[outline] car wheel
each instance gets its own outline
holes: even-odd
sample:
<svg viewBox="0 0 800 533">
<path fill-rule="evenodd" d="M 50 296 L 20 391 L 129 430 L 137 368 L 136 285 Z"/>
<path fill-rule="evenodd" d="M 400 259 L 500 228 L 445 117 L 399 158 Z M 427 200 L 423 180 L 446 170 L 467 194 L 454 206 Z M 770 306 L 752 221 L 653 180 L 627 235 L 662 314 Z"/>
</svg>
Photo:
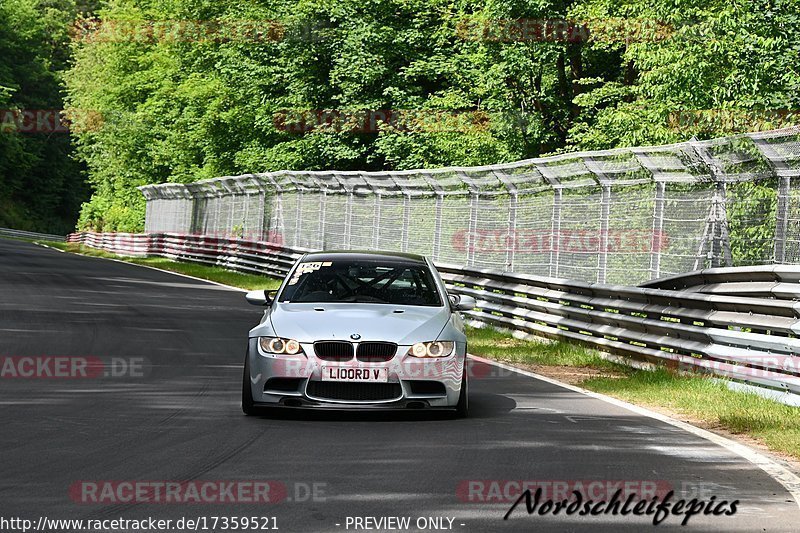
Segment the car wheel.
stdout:
<svg viewBox="0 0 800 533">
<path fill-rule="evenodd" d="M 250 380 L 249 353 L 247 353 L 245 358 L 243 374 L 242 391 L 242 399 L 241 404 L 243 413 L 248 416 L 256 414 L 256 410 L 252 394 L 252 390 Z"/>
<path fill-rule="evenodd" d="M 457 402 L 455 413 L 455 418 L 466 418 L 468 415 L 468 380 L 466 367 L 467 363 L 466 358 L 465 360 L 464 373 L 462 378 L 461 389 L 458 404 Z"/>
</svg>

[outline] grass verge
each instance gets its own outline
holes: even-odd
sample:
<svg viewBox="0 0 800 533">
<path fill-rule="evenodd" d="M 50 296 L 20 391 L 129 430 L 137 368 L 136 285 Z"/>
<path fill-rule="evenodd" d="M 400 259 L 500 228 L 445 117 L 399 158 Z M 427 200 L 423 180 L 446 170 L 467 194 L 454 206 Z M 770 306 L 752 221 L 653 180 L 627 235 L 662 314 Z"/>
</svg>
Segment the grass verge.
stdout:
<svg viewBox="0 0 800 533">
<path fill-rule="evenodd" d="M 663 368 L 653 371 L 636 369 L 604 360 L 596 350 L 567 342 L 551 342 L 519 339 L 506 332 L 490 328 L 468 328 L 470 353 L 522 367 L 553 378 L 681 418 L 701 427 L 743 437 L 791 459 L 800 460 L 800 408 L 784 405 L 751 393 L 730 390 L 724 383 L 701 375 L 685 375 Z"/>
</svg>

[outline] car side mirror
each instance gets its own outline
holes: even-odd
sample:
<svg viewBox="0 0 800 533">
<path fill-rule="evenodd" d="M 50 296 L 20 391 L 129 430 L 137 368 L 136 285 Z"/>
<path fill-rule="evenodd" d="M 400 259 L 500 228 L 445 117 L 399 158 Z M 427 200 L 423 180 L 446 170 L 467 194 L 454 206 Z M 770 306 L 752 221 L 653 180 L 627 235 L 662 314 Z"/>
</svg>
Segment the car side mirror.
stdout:
<svg viewBox="0 0 800 533">
<path fill-rule="evenodd" d="M 476 300 L 472 296 L 466 295 L 449 295 L 452 305 L 456 310 L 462 311 L 471 310 L 475 308 L 477 304 Z"/>
<path fill-rule="evenodd" d="M 253 305 L 261 306 L 265 306 L 270 305 L 273 301 L 274 295 L 274 291 L 260 290 L 256 290 L 252 291 L 248 291 L 245 296 L 247 302 Z"/>
</svg>

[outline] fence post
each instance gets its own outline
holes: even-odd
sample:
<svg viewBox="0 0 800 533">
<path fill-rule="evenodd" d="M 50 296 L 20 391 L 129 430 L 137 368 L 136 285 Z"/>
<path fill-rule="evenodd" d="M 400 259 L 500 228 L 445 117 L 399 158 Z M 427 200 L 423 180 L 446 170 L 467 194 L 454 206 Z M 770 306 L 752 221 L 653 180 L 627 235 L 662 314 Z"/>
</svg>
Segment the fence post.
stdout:
<svg viewBox="0 0 800 533">
<path fill-rule="evenodd" d="M 475 238 L 477 234 L 478 205 L 479 199 L 479 193 L 476 191 L 470 191 L 470 214 L 467 244 L 467 266 L 474 266 L 475 256 Z"/>
<path fill-rule="evenodd" d="M 258 196 L 258 226 L 259 241 L 264 241 L 267 236 L 265 234 L 266 204 L 266 191 L 259 182 L 258 187 L 259 185 L 260 190 Z"/>
<path fill-rule="evenodd" d="M 719 246 L 721 249 L 721 255 L 724 260 L 724 266 L 730 267 L 733 266 L 732 255 L 727 219 L 727 186 L 726 182 L 720 182 L 719 187 L 720 191 L 718 209 L 718 216 L 719 224 L 718 228 L 719 236 Z"/>
<path fill-rule="evenodd" d="M 516 234 L 518 201 L 518 189 L 512 179 L 503 171 L 496 170 L 492 173 L 505 188 L 509 196 L 509 202 L 507 224 L 507 231 L 505 241 L 506 250 L 505 265 L 504 271 L 514 272 L 514 264 L 516 249 L 518 242 Z"/>
<path fill-rule="evenodd" d="M 187 188 L 187 191 L 190 197 L 191 206 L 190 209 L 190 216 L 188 228 L 187 233 L 192 235 L 200 233 L 200 232 L 197 226 L 197 219 L 199 216 L 199 208 L 197 195 L 195 190 Z"/>
<path fill-rule="evenodd" d="M 152 226 L 154 221 L 153 210 L 153 201 L 149 197 L 145 196 L 145 202 L 146 200 L 145 209 L 145 221 L 144 230 L 146 234 L 152 232 Z"/>
<path fill-rule="evenodd" d="M 654 204 L 653 225 L 652 224 L 650 270 L 651 274 L 650 280 L 661 277 L 661 255 L 664 244 L 663 232 L 664 218 L 665 190 L 665 183 L 659 180 L 656 184 L 656 192 Z"/>
<path fill-rule="evenodd" d="M 286 244 L 286 235 L 284 219 L 283 200 L 283 189 L 277 189 L 275 196 L 275 229 L 274 231 L 281 235 L 282 242 Z"/>
<path fill-rule="evenodd" d="M 411 198 L 409 192 L 404 192 L 403 201 L 403 207 L 404 211 L 401 244 L 401 252 L 408 252 L 409 240 L 409 233 L 411 210 Z"/>
<path fill-rule="evenodd" d="M 442 221 L 442 213 L 444 192 L 438 189 L 436 192 L 435 214 L 434 231 L 433 254 L 433 261 L 439 261 L 441 254 L 441 243 Z"/>
<path fill-rule="evenodd" d="M 514 262 L 517 243 L 516 229 L 517 223 L 518 193 L 514 190 L 509 192 L 510 196 L 509 201 L 508 224 L 508 229 L 506 241 L 506 262 L 505 271 L 514 272 Z"/>
<path fill-rule="evenodd" d="M 351 244 L 352 217 L 353 199 L 353 192 L 348 190 L 347 194 L 345 211 L 344 238 L 344 248 L 350 248 Z"/>
<path fill-rule="evenodd" d="M 600 240 L 599 238 L 600 248 L 598 262 L 598 268 L 597 283 L 606 283 L 607 278 L 608 260 L 608 238 L 610 210 L 611 186 L 604 182 L 601 187 L 601 201 Z"/>
<path fill-rule="evenodd" d="M 727 225 L 726 192 L 726 178 L 724 170 L 718 166 L 714 159 L 694 136 L 688 143 L 697 154 L 705 165 L 716 186 L 712 198 L 712 203 L 703 237 L 695 264 L 695 271 L 702 254 L 703 244 L 706 238 L 711 239 L 708 258 L 711 262 L 712 267 L 719 266 L 720 262 L 718 254 L 721 253 L 727 266 L 732 266 L 732 259 L 729 236 Z"/>
<path fill-rule="evenodd" d="M 249 215 L 251 198 L 251 194 L 246 190 L 244 193 L 244 199 L 245 205 L 243 219 L 241 234 L 242 238 L 250 240 L 248 236 L 250 233 Z"/>
<path fill-rule="evenodd" d="M 380 245 L 381 210 L 382 196 L 379 192 L 375 194 L 374 215 L 373 234 L 372 243 L 373 249 L 378 250 Z"/>
<path fill-rule="evenodd" d="M 232 235 L 233 231 L 234 221 L 235 201 L 235 197 L 232 192 L 228 191 L 226 195 L 224 196 L 229 198 L 227 209 L 228 220 L 226 225 L 225 236 L 227 239 Z"/>
<path fill-rule="evenodd" d="M 221 233 L 221 229 L 222 225 L 221 220 L 221 201 L 222 196 L 219 190 L 215 190 L 215 208 L 214 229 L 213 229 L 215 237 L 219 237 Z"/>
<path fill-rule="evenodd" d="M 561 186 L 554 188 L 554 193 L 551 220 L 550 257 L 549 277 L 559 277 L 560 247 L 560 240 L 562 213 L 561 210 L 563 197 L 563 190 Z"/>
<path fill-rule="evenodd" d="M 302 225 L 303 217 L 303 189 L 297 187 L 296 191 L 295 214 L 294 246 L 304 246 L 305 244 L 300 241 L 303 231 L 303 223 Z"/>
<path fill-rule="evenodd" d="M 320 250 L 325 250 L 327 240 L 326 235 L 326 217 L 327 195 L 327 190 L 323 190 L 320 195 L 319 227 Z"/>
<path fill-rule="evenodd" d="M 786 158 L 780 155 L 770 143 L 768 139 L 756 134 L 750 136 L 761 153 L 765 157 L 778 179 L 778 190 L 776 214 L 776 223 L 773 258 L 774 263 L 784 263 L 786 259 L 786 244 L 788 228 L 791 187 L 791 177 L 798 174 L 797 170 L 792 169 L 786 162 Z"/>
<path fill-rule="evenodd" d="M 784 263 L 786 259 L 786 245 L 789 217 L 789 201 L 791 186 L 791 178 L 787 176 L 781 176 L 779 179 L 779 185 L 776 214 L 776 224 L 774 250 L 774 256 L 773 261 L 776 263 Z"/>
</svg>

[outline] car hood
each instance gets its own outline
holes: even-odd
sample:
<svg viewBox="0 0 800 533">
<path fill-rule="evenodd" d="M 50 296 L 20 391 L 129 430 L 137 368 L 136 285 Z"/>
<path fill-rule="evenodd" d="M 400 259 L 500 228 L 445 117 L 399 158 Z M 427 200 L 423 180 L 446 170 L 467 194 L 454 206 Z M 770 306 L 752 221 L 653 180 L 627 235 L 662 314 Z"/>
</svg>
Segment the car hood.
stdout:
<svg viewBox="0 0 800 533">
<path fill-rule="evenodd" d="M 450 317 L 450 309 L 445 307 L 400 306 L 380 304 L 314 304 L 286 303 L 276 305 L 269 317 L 275 334 L 282 337 L 293 338 L 301 342 L 313 342 L 319 340 L 351 340 L 350 335 L 355 334 L 361 335 L 359 341 L 380 341 L 393 342 L 400 345 L 436 340 Z"/>
</svg>

